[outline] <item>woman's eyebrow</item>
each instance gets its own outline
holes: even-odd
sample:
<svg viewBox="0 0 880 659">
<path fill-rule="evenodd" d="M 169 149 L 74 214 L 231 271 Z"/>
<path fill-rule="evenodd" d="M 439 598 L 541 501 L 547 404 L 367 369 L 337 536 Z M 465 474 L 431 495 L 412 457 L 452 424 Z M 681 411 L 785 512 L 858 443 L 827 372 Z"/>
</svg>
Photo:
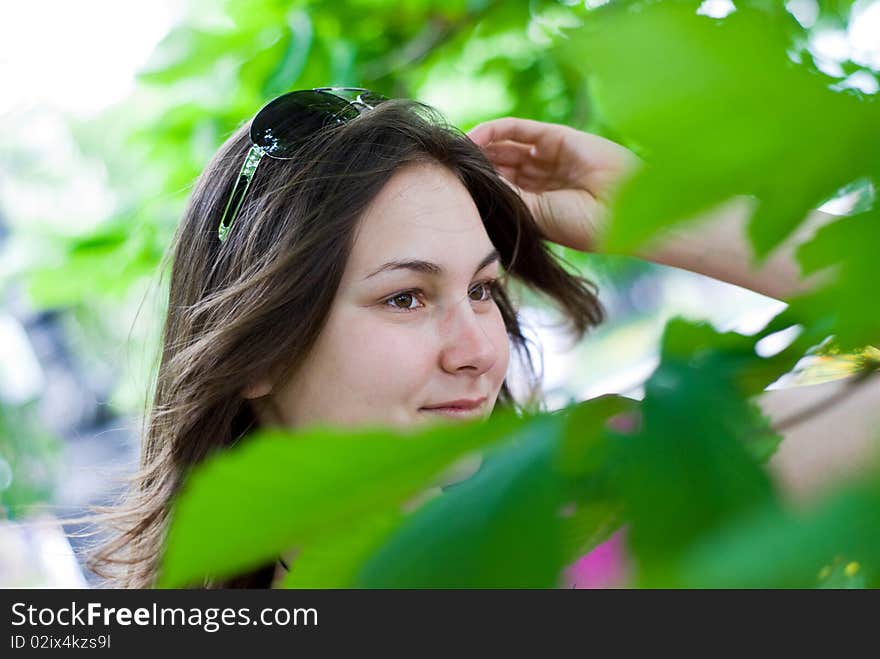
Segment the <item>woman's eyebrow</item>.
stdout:
<svg viewBox="0 0 880 659">
<path fill-rule="evenodd" d="M 370 274 L 362 279 L 365 280 L 379 273 L 394 270 L 401 269 L 410 270 L 434 276 L 443 276 L 446 270 L 440 265 L 436 263 L 422 260 L 395 260 L 386 263 Z M 493 249 L 477 266 L 474 273 L 475 274 L 490 264 L 500 259 L 500 255 L 497 249 Z"/>
</svg>

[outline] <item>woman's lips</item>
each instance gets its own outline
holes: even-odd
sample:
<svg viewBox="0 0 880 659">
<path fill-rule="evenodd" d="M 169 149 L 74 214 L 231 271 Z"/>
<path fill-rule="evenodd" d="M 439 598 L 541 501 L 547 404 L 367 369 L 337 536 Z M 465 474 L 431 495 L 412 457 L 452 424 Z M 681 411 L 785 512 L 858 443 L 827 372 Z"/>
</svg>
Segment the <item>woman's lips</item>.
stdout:
<svg viewBox="0 0 880 659">
<path fill-rule="evenodd" d="M 448 407 L 446 408 L 421 408 L 421 412 L 436 414 L 453 418 L 466 418 L 480 416 L 481 414 L 480 408 L 473 408 L 469 409 Z"/>
<path fill-rule="evenodd" d="M 458 399 L 445 402 L 437 405 L 427 406 L 422 409 L 458 408 L 463 409 L 473 409 L 479 407 L 486 401 L 487 397 L 485 396 L 475 399 Z"/>
<path fill-rule="evenodd" d="M 474 401 L 464 400 L 453 401 L 446 405 L 434 407 L 426 407 L 419 409 L 423 412 L 438 414 L 455 418 L 478 416 L 482 414 L 483 405 L 486 401 L 486 397 Z"/>
</svg>

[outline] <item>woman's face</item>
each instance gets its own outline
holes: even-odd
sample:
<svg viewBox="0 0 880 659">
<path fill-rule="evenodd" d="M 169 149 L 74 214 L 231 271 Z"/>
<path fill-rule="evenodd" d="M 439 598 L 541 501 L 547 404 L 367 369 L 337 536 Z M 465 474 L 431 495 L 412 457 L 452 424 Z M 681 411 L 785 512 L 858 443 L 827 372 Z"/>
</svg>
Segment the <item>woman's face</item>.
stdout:
<svg viewBox="0 0 880 659">
<path fill-rule="evenodd" d="M 417 163 L 398 170 L 362 216 L 350 256 L 324 328 L 309 356 L 291 380 L 249 390 L 253 396 L 272 392 L 256 406 L 261 422 L 295 428 L 314 424 L 410 426 L 443 418 L 487 418 L 492 410 L 506 374 L 509 357 L 509 343 L 500 311 L 492 298 L 489 282 L 501 273 L 498 258 L 470 194 L 452 172 L 437 164 Z M 472 410 L 459 408 L 469 402 L 477 404 Z M 428 410 L 445 404 L 458 408 Z"/>
</svg>

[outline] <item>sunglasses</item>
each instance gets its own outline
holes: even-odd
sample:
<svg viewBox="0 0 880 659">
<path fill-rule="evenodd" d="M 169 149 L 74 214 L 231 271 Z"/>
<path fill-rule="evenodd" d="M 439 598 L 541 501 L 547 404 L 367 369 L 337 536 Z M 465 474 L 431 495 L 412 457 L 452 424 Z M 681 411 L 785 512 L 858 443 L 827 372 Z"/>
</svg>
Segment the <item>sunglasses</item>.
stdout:
<svg viewBox="0 0 880 659">
<path fill-rule="evenodd" d="M 268 103 L 255 116 L 250 125 L 250 138 L 252 145 L 246 157 L 229 199 L 218 229 L 218 236 L 221 242 L 225 240 L 239 211 L 258 165 L 265 155 L 282 161 L 293 158 L 297 148 L 305 138 L 326 127 L 343 124 L 388 99 L 377 93 L 363 88 L 347 87 L 323 87 L 306 90 L 293 91 L 276 98 Z"/>
</svg>

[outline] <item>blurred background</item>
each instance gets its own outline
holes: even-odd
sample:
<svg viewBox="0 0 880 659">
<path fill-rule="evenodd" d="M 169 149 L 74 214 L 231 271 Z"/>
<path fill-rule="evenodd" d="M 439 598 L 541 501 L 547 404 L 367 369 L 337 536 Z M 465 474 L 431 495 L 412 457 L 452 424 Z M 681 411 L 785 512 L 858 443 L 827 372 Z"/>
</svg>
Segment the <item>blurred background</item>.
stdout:
<svg viewBox="0 0 880 659">
<path fill-rule="evenodd" d="M 332 2 L 265 0 L 128 0 L 31 0 L 27 3 L 0 2 L 0 411 L 0 521 L 0 586 L 86 586 L 95 582 L 77 554 L 88 540 L 75 536 L 89 527 L 62 526 L 56 520 L 87 512 L 89 505 L 111 502 L 138 460 L 138 434 L 155 364 L 165 293 L 157 268 L 185 204 L 191 184 L 220 143 L 270 99 L 292 89 L 331 85 L 365 86 L 390 96 L 412 97 L 433 105 L 464 131 L 483 120 L 509 115 L 561 123 L 616 138 L 592 110 L 587 81 L 577 62 L 567 61 L 551 47 L 562 29 L 572 27 L 601 1 L 371 0 Z M 541 347 L 542 374 L 549 408 L 611 392 L 640 398 L 642 385 L 657 363 L 658 341 L 667 318 L 708 319 L 717 329 L 754 333 L 784 306 L 781 302 L 694 274 L 620 257 L 581 254 L 558 248 L 570 265 L 596 281 L 609 320 L 576 346 L 555 327 L 558 320 L 545 302 L 523 293 L 522 314 L 526 329 Z M 880 1 L 830 2 L 791 0 L 784 5 L 810 35 L 801 47 L 824 73 L 867 95 L 877 94 L 880 65 Z M 864 189 L 853 189 L 822 207 L 827 212 L 845 214 L 864 201 Z M 706 0 L 697 11 L 715 19 L 737 10 L 734 1 Z M 15 522 L 39 517 L 46 523 L 28 527 Z"/>
</svg>

